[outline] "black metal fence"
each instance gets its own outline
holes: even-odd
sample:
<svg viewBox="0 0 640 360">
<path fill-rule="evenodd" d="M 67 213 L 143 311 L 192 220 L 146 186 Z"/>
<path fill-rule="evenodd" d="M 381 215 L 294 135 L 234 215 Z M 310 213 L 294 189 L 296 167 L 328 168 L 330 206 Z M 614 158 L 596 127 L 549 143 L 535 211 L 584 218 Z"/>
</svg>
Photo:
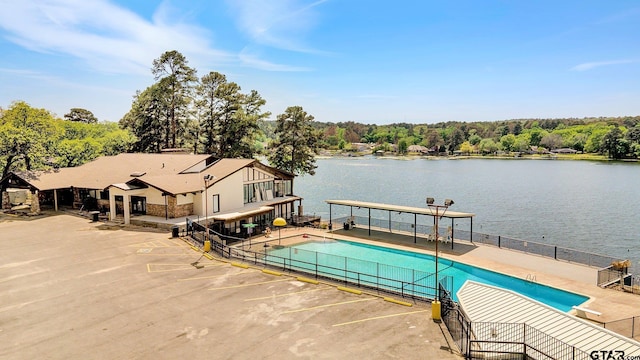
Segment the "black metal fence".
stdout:
<svg viewBox="0 0 640 360">
<path fill-rule="evenodd" d="M 463 356 L 467 359 L 479 359 L 494 358 L 507 359 L 574 360 L 592 359 L 589 354 L 557 339 L 524 323 L 509 323 L 471 322 L 460 306 L 452 300 L 449 292 L 440 286 L 440 294 L 442 310 L 442 319 Z"/>
<path fill-rule="evenodd" d="M 441 317 L 447 328 L 453 340 L 462 354 L 466 356 L 470 351 L 470 341 L 473 337 L 471 330 L 471 322 L 464 312 L 452 298 L 451 293 L 441 286 L 439 286 L 441 306 Z"/>
<path fill-rule="evenodd" d="M 523 240 L 495 235 L 466 231 L 457 228 L 453 230 L 455 239 L 464 240 L 527 253 L 565 261 L 603 268 L 608 266 L 619 259 L 613 257 L 537 242 Z M 426 238 L 429 234 L 433 233 L 433 225 L 427 225 L 393 221 L 386 219 L 382 219 L 370 218 L 371 227 L 412 234 L 415 232 L 418 236 Z M 369 217 L 354 216 L 355 223 L 365 227 L 369 225 Z M 450 227 L 445 227 L 439 226 L 438 234 L 446 237 L 450 232 Z M 352 217 L 343 217 L 331 220 L 338 223 L 345 222 Z"/>
<path fill-rule="evenodd" d="M 503 358 L 506 354 L 507 358 L 517 358 L 547 360 L 586 360 L 591 359 L 590 354 L 555 338 L 524 323 L 505 323 L 471 322 L 471 332 L 475 335 L 469 342 L 469 348 L 468 359 Z"/>
<path fill-rule="evenodd" d="M 226 258 L 236 259 L 281 270 L 311 275 L 315 278 L 323 278 L 391 294 L 422 301 L 430 301 L 436 297 L 436 282 L 434 274 L 427 272 L 348 257 L 289 247 L 271 248 L 265 241 L 264 251 L 245 250 L 241 247 L 235 247 L 227 246 L 227 242 L 238 240 L 209 230 L 209 240 L 211 240 L 211 250 Z M 188 235 L 199 244 L 203 245 L 206 239 L 204 227 L 194 222 L 191 227 L 187 226 Z M 453 286 L 453 277 L 440 275 L 439 279 L 440 285 L 451 292 Z"/>
<path fill-rule="evenodd" d="M 633 339 L 640 340 L 640 316 L 633 317 L 619 320 L 602 323 L 603 327 L 619 334 Z"/>
</svg>

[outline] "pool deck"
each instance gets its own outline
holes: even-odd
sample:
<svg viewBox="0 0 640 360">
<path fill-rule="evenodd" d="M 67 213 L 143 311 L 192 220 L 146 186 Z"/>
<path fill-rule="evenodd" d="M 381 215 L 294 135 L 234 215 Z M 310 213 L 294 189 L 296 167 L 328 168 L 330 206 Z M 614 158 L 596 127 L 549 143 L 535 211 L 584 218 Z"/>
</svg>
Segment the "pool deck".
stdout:
<svg viewBox="0 0 640 360">
<path fill-rule="evenodd" d="M 601 313 L 600 316 L 588 315 L 589 319 L 596 323 L 608 322 L 640 316 L 640 296 L 610 289 L 603 289 L 596 285 L 598 268 L 557 260 L 507 249 L 502 249 L 487 245 L 455 240 L 454 250 L 450 250 L 451 244 L 440 243 L 438 247 L 439 255 L 444 258 L 491 270 L 523 279 L 534 276 L 536 282 L 587 296 L 591 299 L 581 306 Z M 399 232 L 393 233 L 372 229 L 370 236 L 368 229 L 356 227 L 350 230 L 342 229 L 331 231 L 308 228 L 290 228 L 282 229 L 280 242 L 285 245 L 312 240 L 314 238 L 304 238 L 303 234 L 334 239 L 354 241 L 415 251 L 435 255 L 435 242 L 428 242 L 423 238 L 418 238 L 415 244 L 413 234 Z M 278 241 L 278 232 L 273 232 L 271 242 Z"/>
</svg>

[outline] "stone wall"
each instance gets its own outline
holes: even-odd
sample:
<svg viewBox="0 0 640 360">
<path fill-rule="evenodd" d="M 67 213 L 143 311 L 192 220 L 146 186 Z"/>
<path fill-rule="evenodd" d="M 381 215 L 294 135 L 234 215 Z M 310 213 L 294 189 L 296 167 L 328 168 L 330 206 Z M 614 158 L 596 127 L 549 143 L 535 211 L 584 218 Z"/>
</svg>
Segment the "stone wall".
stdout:
<svg viewBox="0 0 640 360">
<path fill-rule="evenodd" d="M 146 214 L 151 216 L 164 217 L 165 217 L 165 206 L 163 205 L 153 204 L 147 203 L 146 206 Z"/>
<path fill-rule="evenodd" d="M 168 196 L 167 198 L 168 208 L 168 212 L 169 218 L 185 217 L 193 213 L 193 204 L 189 204 L 177 205 L 177 198 L 174 196 Z"/>
<path fill-rule="evenodd" d="M 10 209 L 11 207 L 10 200 L 8 192 L 4 191 L 5 192 L 2 192 L 2 203 L 1 209 Z"/>
<path fill-rule="evenodd" d="M 185 217 L 193 214 L 193 204 L 189 204 L 177 205 L 177 201 L 175 197 L 167 196 L 167 207 L 163 204 L 158 204 L 146 203 L 146 214 L 152 216 L 163 217 L 168 216 L 168 218 L 176 218 Z"/>
<path fill-rule="evenodd" d="M 37 191 L 36 190 L 35 194 L 31 194 L 31 213 L 35 214 L 39 214 L 40 213 L 40 209 L 39 192 Z"/>
</svg>

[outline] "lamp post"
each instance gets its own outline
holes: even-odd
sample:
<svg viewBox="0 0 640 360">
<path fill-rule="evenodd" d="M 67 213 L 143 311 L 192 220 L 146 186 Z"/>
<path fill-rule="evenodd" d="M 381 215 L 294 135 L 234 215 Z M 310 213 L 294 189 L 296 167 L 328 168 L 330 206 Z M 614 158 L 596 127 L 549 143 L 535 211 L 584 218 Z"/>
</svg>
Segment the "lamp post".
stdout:
<svg viewBox="0 0 640 360">
<path fill-rule="evenodd" d="M 209 174 L 204 175 L 205 191 L 205 232 L 206 230 L 205 240 L 209 240 L 208 218 L 208 190 L 209 182 L 215 178 L 215 177 Z"/>
<path fill-rule="evenodd" d="M 435 293 L 434 301 L 432 303 L 432 318 L 436 321 L 440 321 L 441 317 L 441 313 L 439 293 L 438 264 L 438 245 L 439 241 L 438 236 L 438 223 L 440 218 L 443 217 L 448 207 L 454 204 L 454 201 L 450 199 L 445 199 L 444 205 L 438 205 L 434 204 L 435 200 L 431 197 L 427 197 L 426 200 L 427 206 L 431 209 L 432 215 L 435 208 L 434 222 L 435 232 Z M 441 214 L 440 209 L 444 209 Z"/>
</svg>

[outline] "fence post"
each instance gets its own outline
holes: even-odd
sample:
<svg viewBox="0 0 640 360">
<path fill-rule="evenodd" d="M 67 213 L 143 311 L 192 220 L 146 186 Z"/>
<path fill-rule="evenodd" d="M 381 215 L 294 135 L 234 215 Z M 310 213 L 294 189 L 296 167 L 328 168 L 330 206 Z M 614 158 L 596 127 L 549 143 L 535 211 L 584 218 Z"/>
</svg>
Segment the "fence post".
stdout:
<svg viewBox="0 0 640 360">
<path fill-rule="evenodd" d="M 525 358 L 529 358 L 527 356 L 527 352 L 526 335 L 526 330 L 527 326 L 526 323 L 523 323 L 523 337 L 522 341 L 523 347 L 523 353 L 525 356 Z"/>
<path fill-rule="evenodd" d="M 380 263 L 378 262 L 376 262 L 376 286 L 379 291 L 380 284 L 379 281 L 380 280 L 379 269 Z"/>
<path fill-rule="evenodd" d="M 348 284 L 348 280 L 347 263 L 347 257 L 344 257 L 344 261 L 345 277 L 345 284 Z"/>
<path fill-rule="evenodd" d="M 498 247 L 501 248 L 501 237 L 499 234 L 498 239 Z"/>
<path fill-rule="evenodd" d="M 554 259 L 557 260 L 557 246 L 554 246 Z"/>
</svg>

